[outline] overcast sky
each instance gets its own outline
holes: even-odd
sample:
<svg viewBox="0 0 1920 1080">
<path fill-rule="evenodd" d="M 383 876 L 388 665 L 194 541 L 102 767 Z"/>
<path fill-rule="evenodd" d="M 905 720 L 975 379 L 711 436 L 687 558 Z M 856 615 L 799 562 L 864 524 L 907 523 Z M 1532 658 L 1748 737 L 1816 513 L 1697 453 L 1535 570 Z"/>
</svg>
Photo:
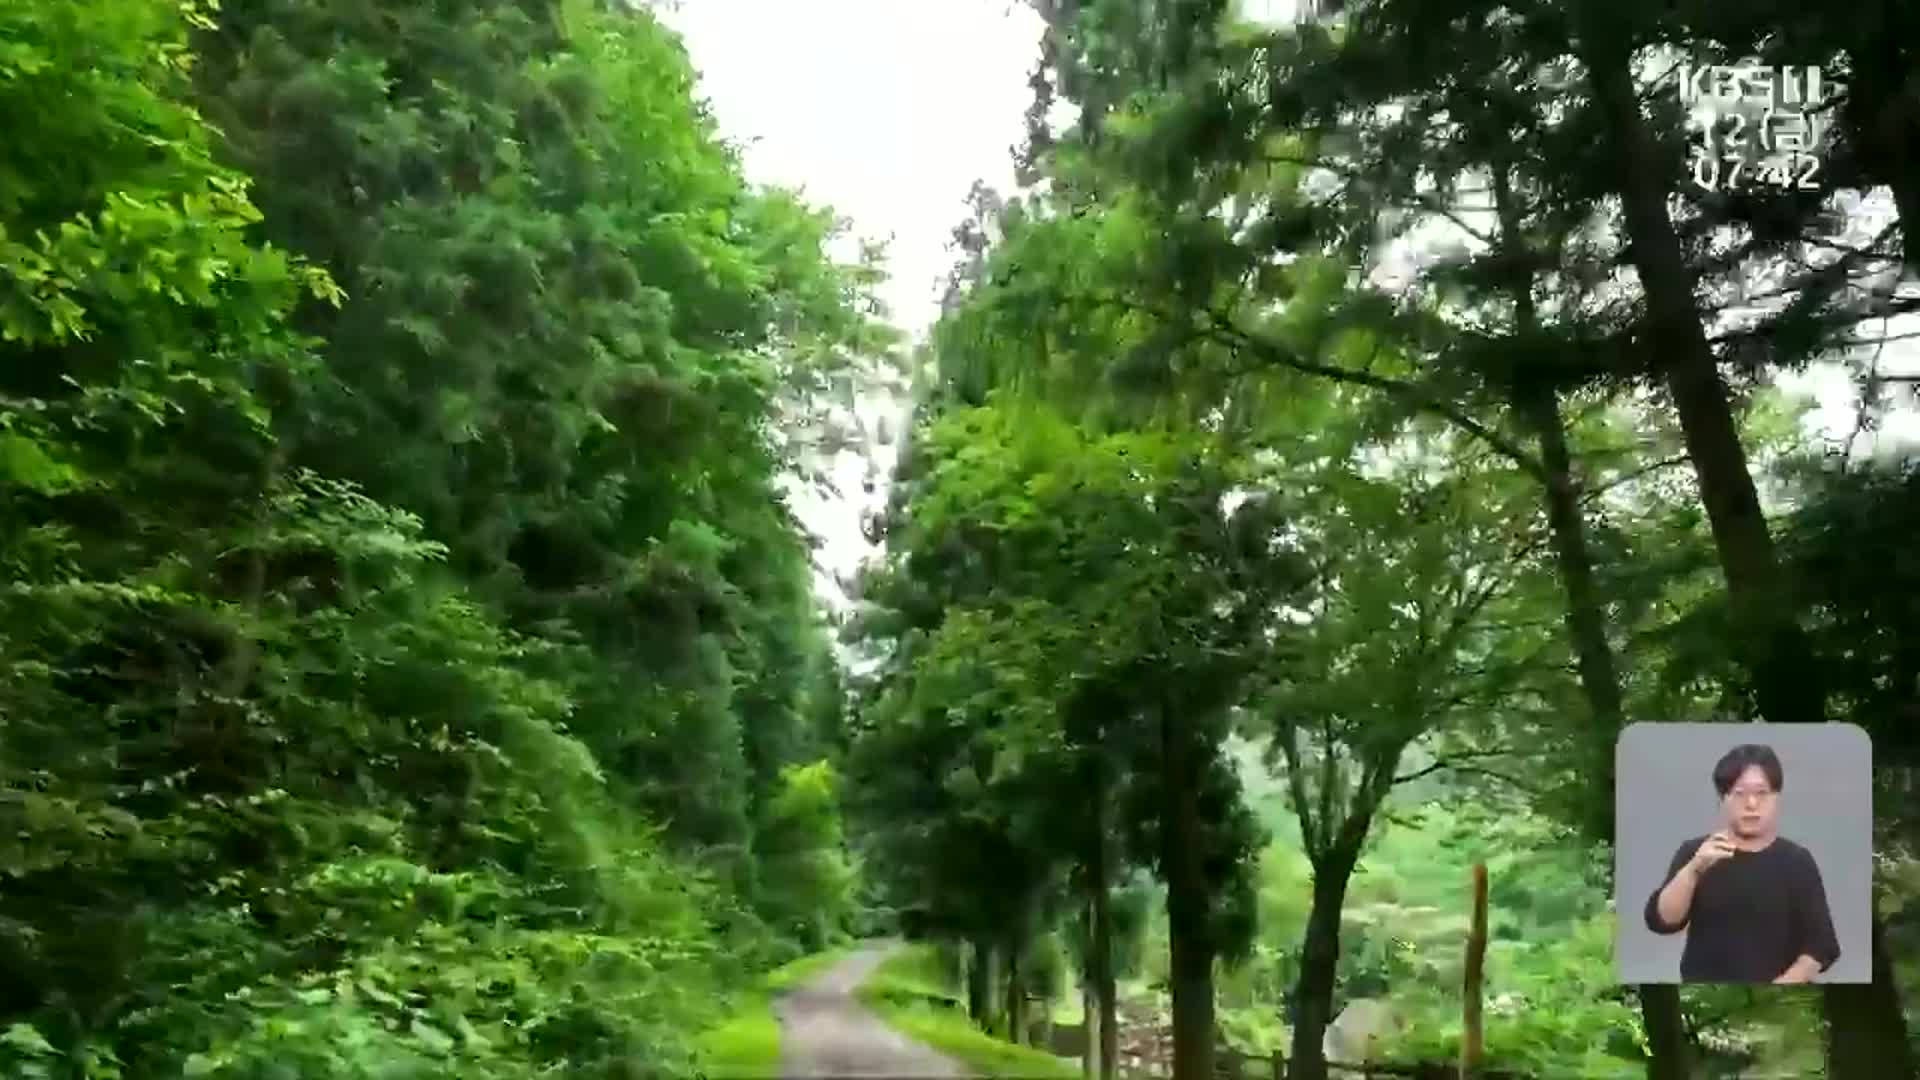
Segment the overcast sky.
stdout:
<svg viewBox="0 0 1920 1080">
<path fill-rule="evenodd" d="M 936 310 L 936 284 L 950 268 L 949 233 L 966 216 L 965 197 L 975 178 L 1006 188 L 1012 185 L 1010 150 L 1023 136 L 1023 114 L 1031 98 L 1026 81 L 1037 56 L 1040 22 L 1021 0 L 680 0 L 677 11 L 662 11 L 666 22 L 681 32 L 724 135 L 746 142 L 745 163 L 753 180 L 805 188 L 809 195 L 852 219 L 858 233 L 869 238 L 889 238 L 893 281 L 886 297 L 903 329 L 918 330 L 929 324 Z"/>
</svg>

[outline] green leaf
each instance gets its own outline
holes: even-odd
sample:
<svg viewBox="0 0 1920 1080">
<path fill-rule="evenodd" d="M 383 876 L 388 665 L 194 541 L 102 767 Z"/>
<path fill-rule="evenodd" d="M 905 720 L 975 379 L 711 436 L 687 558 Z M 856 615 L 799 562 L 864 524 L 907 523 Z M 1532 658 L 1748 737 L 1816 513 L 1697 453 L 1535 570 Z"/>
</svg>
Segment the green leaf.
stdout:
<svg viewBox="0 0 1920 1080">
<path fill-rule="evenodd" d="M 57 1051 L 32 1025 L 22 1022 L 14 1022 L 0 1033 L 0 1045 L 26 1055 L 37 1057 L 55 1056 Z"/>
</svg>

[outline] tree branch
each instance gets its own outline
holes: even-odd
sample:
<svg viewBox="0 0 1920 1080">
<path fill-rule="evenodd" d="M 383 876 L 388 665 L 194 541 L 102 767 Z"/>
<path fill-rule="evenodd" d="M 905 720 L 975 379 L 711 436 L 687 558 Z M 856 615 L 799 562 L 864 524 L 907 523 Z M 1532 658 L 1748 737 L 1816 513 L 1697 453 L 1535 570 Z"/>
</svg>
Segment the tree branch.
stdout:
<svg viewBox="0 0 1920 1080">
<path fill-rule="evenodd" d="M 1466 223 L 1455 209 L 1436 198 L 1415 192 L 1396 196 L 1389 194 L 1390 198 L 1404 207 L 1414 207 L 1440 216 L 1481 242 L 1490 245 L 1494 242 L 1487 233 Z M 1341 176 L 1348 181 L 1361 184 L 1379 193 L 1384 186 L 1356 166 L 1324 158 L 1311 158 L 1269 154 L 1263 159 L 1269 163 L 1288 164 L 1311 168 L 1322 168 Z"/>
<path fill-rule="evenodd" d="M 1409 782 L 1443 770 L 1460 770 L 1469 768 L 1468 762 L 1485 759 L 1510 757 L 1514 755 L 1512 750 L 1503 748 L 1498 750 L 1468 751 L 1439 758 L 1427 765 L 1406 774 L 1395 776 L 1390 783 L 1396 785 Z"/>
<path fill-rule="evenodd" d="M 1547 480 L 1545 467 L 1517 443 L 1470 416 L 1458 406 L 1435 397 L 1415 384 L 1365 371 L 1360 371 L 1310 360 L 1296 352 L 1242 330 L 1223 319 L 1218 312 L 1210 310 L 1205 313 L 1212 327 L 1206 335 L 1232 350 L 1250 352 L 1269 365 L 1289 368 L 1306 374 L 1377 390 L 1445 420 L 1481 441 L 1543 483 Z"/>
<path fill-rule="evenodd" d="M 1531 781 L 1525 781 L 1511 775 L 1481 766 L 1469 765 L 1459 765 L 1454 771 L 1476 774 L 1499 780 L 1525 793 L 1532 795 L 1541 795 L 1545 790 L 1543 786 Z"/>
<path fill-rule="evenodd" d="M 1661 459 L 1628 471 L 1611 479 L 1604 484 L 1587 489 L 1580 495 L 1580 500 L 1583 505 L 1592 503 L 1610 491 L 1656 472 L 1688 464 L 1691 459 L 1685 455 L 1677 455 Z"/>
</svg>

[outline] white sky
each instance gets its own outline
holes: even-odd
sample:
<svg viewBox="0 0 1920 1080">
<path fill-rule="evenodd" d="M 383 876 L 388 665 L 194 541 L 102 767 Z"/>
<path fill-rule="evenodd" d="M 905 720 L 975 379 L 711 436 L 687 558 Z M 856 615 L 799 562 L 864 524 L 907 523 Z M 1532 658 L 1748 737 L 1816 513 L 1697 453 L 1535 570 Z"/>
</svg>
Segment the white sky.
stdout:
<svg viewBox="0 0 1920 1080">
<path fill-rule="evenodd" d="M 681 35 L 701 77 L 701 89 L 727 138 L 741 144 L 747 173 L 754 181 L 796 187 L 849 219 L 858 237 L 888 240 L 890 282 L 883 294 L 898 326 L 917 336 L 933 322 L 944 278 L 954 262 L 949 233 L 966 215 L 965 196 L 977 178 L 1006 192 L 1012 188 L 1011 150 L 1023 137 L 1023 115 L 1031 99 L 1027 79 L 1036 57 L 1041 22 L 1022 0 L 679 0 L 650 6 Z M 842 494 L 838 499 L 795 488 L 795 511 L 821 539 L 822 589 L 831 603 L 843 600 L 831 578 L 849 573 L 870 550 L 859 530 L 862 514 L 883 500 L 895 447 L 876 445 L 873 457 L 846 450 L 828 468 Z M 1789 381 L 1819 403 L 1808 424 L 1812 431 L 1838 442 L 1853 428 L 1853 392 L 1838 369 Z M 1920 443 L 1920 418 L 1909 412 L 1891 417 L 1880 443 Z M 1290 19 L 1297 0 L 1239 0 L 1246 17 Z M 882 416 L 898 417 L 903 403 L 878 399 L 862 404 L 860 422 L 870 432 Z M 1888 370 L 1915 369 L 1914 353 L 1890 346 Z"/>
<path fill-rule="evenodd" d="M 676 9 L 659 12 L 666 23 L 681 32 L 724 135 L 747 145 L 744 160 L 752 180 L 804 188 L 810 197 L 852 219 L 856 232 L 868 238 L 889 238 L 893 283 L 885 298 L 904 329 L 919 331 L 936 315 L 937 285 L 953 264 L 945 246 L 966 213 L 964 198 L 976 178 L 1006 190 L 1012 186 L 1011 150 L 1024 136 L 1023 114 L 1032 97 L 1025 82 L 1037 55 L 1040 21 L 1022 0 L 680 0 Z"/>
</svg>

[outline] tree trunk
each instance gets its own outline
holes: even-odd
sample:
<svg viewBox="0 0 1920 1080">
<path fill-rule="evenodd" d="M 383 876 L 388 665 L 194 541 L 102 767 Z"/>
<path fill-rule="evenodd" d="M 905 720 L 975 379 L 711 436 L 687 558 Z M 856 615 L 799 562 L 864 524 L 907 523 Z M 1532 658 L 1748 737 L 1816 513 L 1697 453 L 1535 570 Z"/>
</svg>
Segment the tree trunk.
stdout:
<svg viewBox="0 0 1920 1080">
<path fill-rule="evenodd" d="M 1023 962 L 1024 942 L 1021 934 L 1015 933 L 1008 936 L 1005 946 L 1006 958 L 1005 1005 L 1004 1011 L 1007 1024 L 1006 1040 L 1016 1044 L 1024 1044 L 1026 1040 L 1025 1008 L 1026 1004 L 1025 974 Z"/>
<path fill-rule="evenodd" d="M 1764 713 L 1772 722 L 1812 722 L 1824 719 L 1824 694 L 1809 661 L 1811 651 L 1796 623 L 1725 384 L 1695 306 L 1695 277 L 1687 263 L 1667 209 L 1666 174 L 1639 110 L 1624 44 L 1611 44 L 1601 37 L 1584 43 L 1583 52 L 1595 98 L 1609 128 L 1622 171 L 1618 184 L 1632 255 L 1645 295 L 1647 336 L 1681 426 L 1723 573 L 1734 627 L 1752 629 L 1735 640 Z"/>
<path fill-rule="evenodd" d="M 1673 984 L 1640 984 L 1633 987 L 1639 1001 L 1649 1049 L 1647 1080 L 1686 1080 L 1691 1074 L 1691 1047 L 1686 1029 L 1678 986 Z"/>
<path fill-rule="evenodd" d="M 964 949 L 955 946 L 950 940 L 941 939 L 936 954 L 939 960 L 943 978 L 946 984 L 956 986 L 964 985 L 965 973 Z"/>
<path fill-rule="evenodd" d="M 1461 1045 L 1460 1072 L 1462 1080 L 1474 1075 L 1480 1064 L 1483 1052 L 1483 969 L 1487 938 L 1487 871 L 1484 863 L 1476 863 L 1472 869 L 1471 894 L 1471 918 L 1463 976 L 1463 1029 Z"/>
<path fill-rule="evenodd" d="M 1545 387 L 1516 396 L 1516 411 L 1538 440 L 1545 474 L 1544 490 L 1550 542 L 1564 596 L 1563 620 L 1574 657 L 1579 682 L 1590 709 L 1592 726 L 1588 764 L 1597 788 L 1612 791 L 1615 742 L 1626 721 L 1615 655 L 1607 632 L 1607 617 L 1595 584 L 1594 568 L 1569 447 L 1557 395 Z M 1593 812 L 1586 824 L 1591 836 L 1609 844 L 1613 842 L 1613 805 L 1608 800 L 1592 800 Z"/>
<path fill-rule="evenodd" d="M 1515 392 L 1512 403 L 1521 422 L 1533 432 L 1540 447 L 1549 535 L 1564 596 L 1563 617 L 1580 685 L 1590 711 L 1585 772 L 1600 790 L 1611 792 L 1616 782 L 1614 746 L 1627 721 L 1616 660 L 1607 629 L 1607 617 L 1595 582 L 1594 568 L 1557 389 L 1541 380 Z M 1636 988 L 1649 1041 L 1648 1080 L 1685 1080 L 1690 1071 L 1690 1053 L 1677 989 L 1650 983 Z M 1524 337 L 1534 337 L 1538 328 L 1531 260 L 1515 257 L 1516 278 L 1511 288 L 1516 306 L 1516 330 Z M 1500 242 L 1511 256 L 1524 233 L 1503 164 L 1495 172 L 1495 193 L 1501 220 Z M 1586 832 L 1611 848 L 1615 842 L 1614 804 L 1610 798 L 1587 801 Z"/>
<path fill-rule="evenodd" d="M 1541 447 L 1550 537 L 1565 601 L 1564 621 L 1575 658 L 1579 682 L 1590 710 L 1593 727 L 1589 768 L 1598 789 L 1611 792 L 1614 784 L 1614 743 L 1626 721 L 1615 656 L 1607 632 L 1606 617 L 1594 579 L 1594 567 L 1572 470 L 1571 455 L 1557 399 L 1549 389 L 1516 400 L 1522 419 L 1534 432 Z M 1649 1043 L 1647 1080 L 1683 1080 L 1690 1075 L 1690 1053 L 1678 991 L 1671 985 L 1649 984 L 1635 987 Z M 1615 842 L 1612 799 L 1595 799 L 1587 825 L 1590 833 L 1610 846 Z"/>
<path fill-rule="evenodd" d="M 1114 1080 L 1117 1052 L 1117 993 L 1114 974 L 1108 862 L 1106 787 L 1103 774 L 1096 766 L 1091 813 L 1091 834 L 1086 871 L 1089 884 L 1089 950 L 1086 959 L 1086 972 L 1092 1000 L 1085 1016 L 1089 1053 L 1098 1060 L 1097 1075 L 1100 1080 Z"/>
<path fill-rule="evenodd" d="M 1289 1080 L 1326 1080 L 1328 1072 L 1324 1049 L 1325 1033 L 1333 1018 L 1332 1005 L 1340 946 L 1341 918 L 1345 894 L 1358 854 L 1358 849 L 1337 848 L 1316 860 L 1313 869 L 1312 901 L 1302 946 L 1299 971 L 1295 985 Z"/>
<path fill-rule="evenodd" d="M 1823 985 L 1823 1003 L 1828 1019 L 1826 1048 L 1829 1078 L 1849 1080 L 1856 1077 L 1883 1077 L 1893 1080 L 1912 1080 L 1916 1074 L 1906 1035 L 1905 1017 L 1882 922 L 1875 903 L 1870 928 L 1871 984 Z M 1836 1017 L 1846 1017 L 1849 1023 L 1842 1025 Z"/>
<path fill-rule="evenodd" d="M 993 1022 L 991 1011 L 992 971 L 992 949 L 984 936 L 977 936 L 969 942 L 967 981 L 968 1015 L 975 1025 L 983 1031 L 991 1030 Z"/>
<path fill-rule="evenodd" d="M 1902 171 L 1889 178 L 1901 230 L 1903 259 L 1909 273 L 1920 275 L 1920 162 L 1905 162 Z M 1910 133 L 1909 138 L 1920 141 L 1920 132 Z"/>
<path fill-rule="evenodd" d="M 1101 977 L 1095 982 L 1095 990 L 1099 1029 L 1099 1080 L 1114 1080 L 1117 1071 L 1118 1051 L 1117 990 L 1112 961 L 1112 924 L 1109 897 L 1104 888 L 1099 898 L 1099 919 L 1096 940 L 1100 945 L 1103 960 Z"/>
<path fill-rule="evenodd" d="M 1629 44 L 1607 24 L 1597 0 L 1586 0 L 1580 46 L 1594 97 L 1615 147 L 1620 173 L 1617 183 L 1633 259 L 1646 296 L 1648 340 L 1659 361 L 1682 428 L 1724 575 L 1738 654 L 1754 686 L 1761 713 L 1772 723 L 1824 721 L 1825 689 L 1812 650 L 1796 620 L 1728 398 L 1695 306 L 1694 282 L 1667 209 L 1664 170 L 1641 114 L 1631 75 Z M 1829 1028 L 1829 1080 L 1864 1080 L 1913 1075 L 1913 1063 L 1890 963 L 1875 966 L 1875 981 L 1865 986 L 1824 985 L 1823 1006 Z"/>
<path fill-rule="evenodd" d="M 1090 980 L 1083 980 L 1081 988 L 1083 1013 L 1083 1033 L 1082 1074 L 1083 1080 L 1096 1080 L 1096 1076 L 1104 1076 L 1101 1063 L 1107 1060 L 1097 1039 L 1098 1019 L 1094 992 Z"/>
<path fill-rule="evenodd" d="M 1882 26 L 1862 34 L 1872 38 L 1849 50 L 1853 69 L 1848 82 L 1848 99 L 1839 114 L 1866 178 L 1887 185 L 1894 199 L 1902 240 L 1903 260 L 1909 270 L 1920 274 L 1920 73 L 1903 53 L 1911 46 L 1911 36 L 1895 28 Z"/>
<path fill-rule="evenodd" d="M 1202 859 L 1204 825 L 1198 801 L 1201 756 L 1193 742 L 1191 726 L 1180 721 L 1164 703 L 1159 718 L 1166 820 L 1161 829 L 1163 871 L 1165 878 L 1170 946 L 1170 978 L 1173 1048 L 1172 1080 L 1211 1080 L 1214 1032 L 1212 969 L 1214 960 L 1209 921 L 1209 892 Z"/>
</svg>

